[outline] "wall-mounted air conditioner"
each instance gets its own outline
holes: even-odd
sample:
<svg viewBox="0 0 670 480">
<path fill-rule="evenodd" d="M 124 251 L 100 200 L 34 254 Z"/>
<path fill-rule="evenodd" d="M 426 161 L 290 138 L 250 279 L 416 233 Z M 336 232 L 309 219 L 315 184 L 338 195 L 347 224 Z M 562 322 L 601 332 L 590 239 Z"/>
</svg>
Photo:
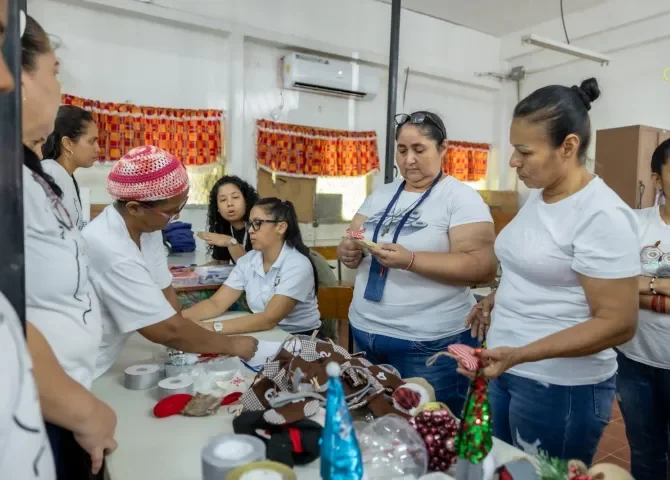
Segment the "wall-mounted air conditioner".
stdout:
<svg viewBox="0 0 670 480">
<path fill-rule="evenodd" d="M 373 68 L 351 62 L 331 59 L 314 55 L 293 52 L 282 57 L 283 84 L 284 88 L 360 99 L 370 99 L 375 97 L 379 91 L 380 85 L 379 78 Z"/>
</svg>

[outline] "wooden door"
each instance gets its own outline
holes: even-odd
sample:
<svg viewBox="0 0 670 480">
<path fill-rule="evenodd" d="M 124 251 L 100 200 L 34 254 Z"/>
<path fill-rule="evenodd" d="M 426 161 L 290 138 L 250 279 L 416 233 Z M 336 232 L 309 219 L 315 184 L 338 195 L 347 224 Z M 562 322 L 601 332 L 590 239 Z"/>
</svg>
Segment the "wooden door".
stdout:
<svg viewBox="0 0 670 480">
<path fill-rule="evenodd" d="M 651 159 L 654 151 L 659 143 L 659 130 L 648 127 L 641 127 L 639 133 L 637 171 L 637 182 L 636 203 L 635 208 L 647 208 L 654 205 L 656 191 L 651 179 Z"/>
</svg>

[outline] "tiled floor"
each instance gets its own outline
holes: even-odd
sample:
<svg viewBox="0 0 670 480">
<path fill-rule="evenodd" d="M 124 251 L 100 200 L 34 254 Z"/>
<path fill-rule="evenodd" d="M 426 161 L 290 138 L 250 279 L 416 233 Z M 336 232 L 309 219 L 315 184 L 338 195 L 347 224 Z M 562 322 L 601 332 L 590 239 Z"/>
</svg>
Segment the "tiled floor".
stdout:
<svg viewBox="0 0 670 480">
<path fill-rule="evenodd" d="M 625 428 L 618 404 L 615 399 L 610 423 L 606 428 L 604 435 L 600 443 L 598 451 L 594 459 L 594 463 L 609 463 L 616 464 L 630 471 L 630 453 L 625 432 Z"/>
</svg>

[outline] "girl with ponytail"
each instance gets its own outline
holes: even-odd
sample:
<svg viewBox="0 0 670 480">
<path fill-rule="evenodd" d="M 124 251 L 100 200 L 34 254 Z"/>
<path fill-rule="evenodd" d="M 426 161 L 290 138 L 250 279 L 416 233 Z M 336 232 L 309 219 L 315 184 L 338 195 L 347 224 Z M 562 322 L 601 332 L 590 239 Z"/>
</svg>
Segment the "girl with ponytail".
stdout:
<svg viewBox="0 0 670 480">
<path fill-rule="evenodd" d="M 228 334 L 237 334 L 268 330 L 277 326 L 292 334 L 303 333 L 308 334 L 322 327 L 316 297 L 318 289 L 318 274 L 307 247 L 303 241 L 293 203 L 275 198 L 266 198 L 258 201 L 251 210 L 249 220 L 246 224 L 253 250 L 240 258 L 235 268 L 223 286 L 210 298 L 183 311 L 183 316 L 197 322 L 215 317 L 223 313 L 245 292 L 252 315 L 223 322 L 202 324 L 203 327 Z"/>
</svg>

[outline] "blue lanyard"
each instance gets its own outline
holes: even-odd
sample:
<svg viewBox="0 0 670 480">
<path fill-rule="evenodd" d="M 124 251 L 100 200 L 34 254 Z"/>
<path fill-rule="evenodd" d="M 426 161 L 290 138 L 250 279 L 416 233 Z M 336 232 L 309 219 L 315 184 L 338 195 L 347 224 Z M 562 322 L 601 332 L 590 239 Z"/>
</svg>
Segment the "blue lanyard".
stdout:
<svg viewBox="0 0 670 480">
<path fill-rule="evenodd" d="M 442 171 L 440 171 L 433 181 L 428 190 L 426 191 L 415 205 L 405 213 L 397 227 L 395 229 L 392 243 L 396 243 L 398 239 L 401 230 L 410 216 L 423 202 L 429 195 L 442 176 Z M 377 244 L 378 234 L 380 229 L 384 221 L 393 207 L 395 206 L 406 184 L 406 180 L 404 180 L 399 187 L 375 228 L 372 241 Z"/>
</svg>

